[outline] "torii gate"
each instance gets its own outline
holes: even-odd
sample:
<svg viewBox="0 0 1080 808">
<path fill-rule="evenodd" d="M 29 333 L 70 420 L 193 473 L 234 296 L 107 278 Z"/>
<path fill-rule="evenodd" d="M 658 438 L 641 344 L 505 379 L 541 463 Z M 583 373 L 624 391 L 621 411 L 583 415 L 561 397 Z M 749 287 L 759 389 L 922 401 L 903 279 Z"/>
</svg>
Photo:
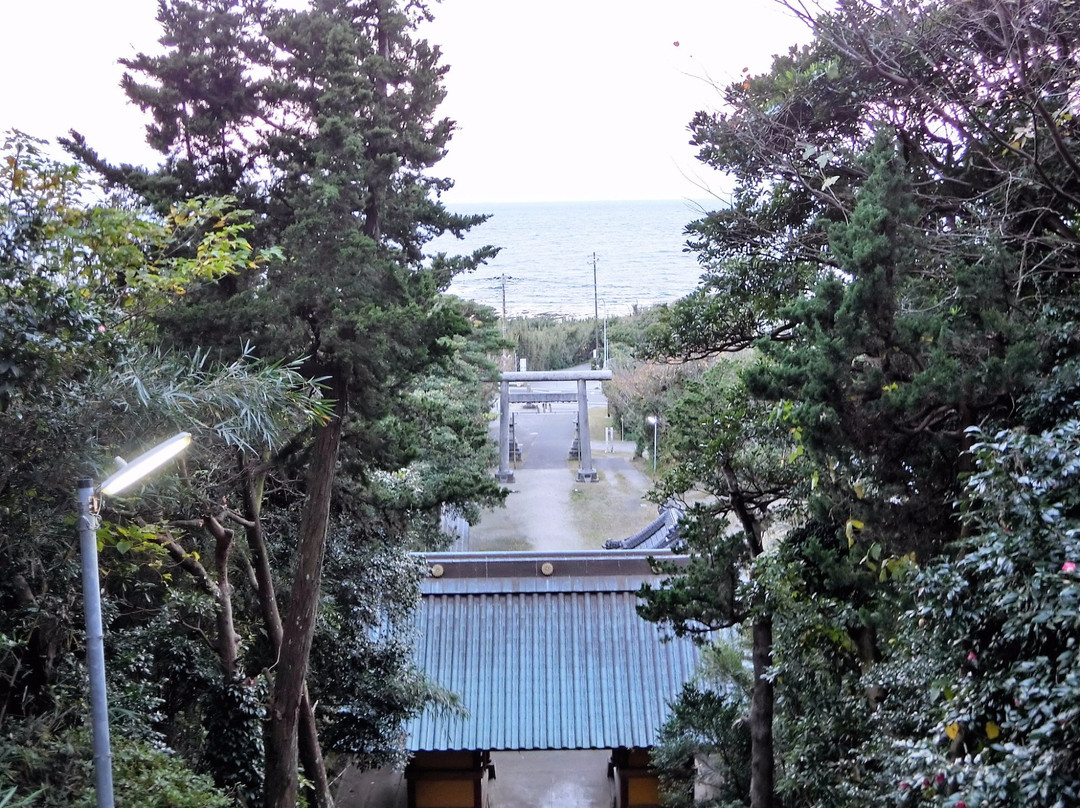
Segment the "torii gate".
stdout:
<svg viewBox="0 0 1080 808">
<path fill-rule="evenodd" d="M 514 482 L 514 476 L 510 466 L 509 428 L 510 424 L 510 400 L 509 383 L 514 382 L 553 381 L 577 381 L 579 456 L 579 468 L 576 480 L 598 482 L 598 475 L 593 466 L 589 433 L 588 406 L 586 381 L 604 381 L 612 379 L 612 370 L 600 370 L 584 370 L 504 372 L 500 374 L 500 422 L 499 426 L 500 464 L 496 477 L 500 482 Z"/>
</svg>

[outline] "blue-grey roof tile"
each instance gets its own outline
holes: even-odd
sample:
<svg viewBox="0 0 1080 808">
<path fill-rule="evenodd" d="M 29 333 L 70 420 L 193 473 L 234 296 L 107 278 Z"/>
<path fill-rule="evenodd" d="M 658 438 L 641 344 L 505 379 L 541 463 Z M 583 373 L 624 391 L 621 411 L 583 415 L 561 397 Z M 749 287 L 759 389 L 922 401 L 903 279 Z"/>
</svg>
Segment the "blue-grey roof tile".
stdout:
<svg viewBox="0 0 1080 808">
<path fill-rule="evenodd" d="M 419 614 L 416 662 L 434 681 L 458 695 L 469 715 L 465 718 L 429 711 L 408 724 L 408 746 L 411 751 L 466 750 L 596 749 L 653 745 L 669 710 L 668 703 L 694 673 L 699 651 L 689 640 L 665 640 L 661 630 L 636 615 L 637 591 L 643 581 L 651 579 L 644 553 L 620 560 L 617 574 L 606 564 L 566 555 L 551 556 L 555 574 L 544 576 L 525 554 L 499 554 L 503 557 L 490 564 L 473 556 L 428 556 L 429 565 L 440 564 L 445 578 L 427 578 Z M 500 570 L 516 573 L 501 577 Z"/>
</svg>

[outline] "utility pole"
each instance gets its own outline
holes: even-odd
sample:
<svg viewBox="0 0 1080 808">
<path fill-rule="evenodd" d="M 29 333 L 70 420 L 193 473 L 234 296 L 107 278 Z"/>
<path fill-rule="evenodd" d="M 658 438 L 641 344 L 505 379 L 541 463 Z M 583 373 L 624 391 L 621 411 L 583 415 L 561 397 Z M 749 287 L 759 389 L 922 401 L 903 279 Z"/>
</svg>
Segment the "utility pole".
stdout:
<svg viewBox="0 0 1080 808">
<path fill-rule="evenodd" d="M 505 341 L 507 333 L 507 310 L 506 293 L 507 281 L 513 278 L 502 272 L 500 276 L 502 300 L 501 335 Z M 500 364 L 502 370 L 514 370 L 517 362 L 516 356 L 512 356 L 504 347 Z"/>
<path fill-rule="evenodd" d="M 592 263 L 594 279 L 594 329 L 595 333 L 594 342 L 596 359 L 599 360 L 600 356 L 599 316 L 598 311 L 598 295 L 597 272 L 597 257 L 595 251 L 592 255 Z"/>
<path fill-rule="evenodd" d="M 508 277 L 504 272 L 500 277 L 501 282 L 502 304 L 502 309 L 501 332 L 504 338 L 506 335 L 507 312 L 506 297 L 506 284 Z"/>
</svg>

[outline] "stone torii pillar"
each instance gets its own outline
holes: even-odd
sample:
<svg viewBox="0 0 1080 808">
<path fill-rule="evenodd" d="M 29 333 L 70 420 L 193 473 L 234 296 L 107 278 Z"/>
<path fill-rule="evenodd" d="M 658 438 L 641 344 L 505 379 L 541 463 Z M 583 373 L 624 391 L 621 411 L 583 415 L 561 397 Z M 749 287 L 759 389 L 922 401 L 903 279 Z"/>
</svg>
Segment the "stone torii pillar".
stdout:
<svg viewBox="0 0 1080 808">
<path fill-rule="evenodd" d="M 591 450 L 591 443 L 589 427 L 587 392 L 586 387 L 586 380 L 579 378 L 577 382 L 578 400 L 578 428 L 579 450 L 579 469 L 577 475 L 577 481 L 585 481 L 598 482 L 598 474 L 593 466 Z"/>
<path fill-rule="evenodd" d="M 514 478 L 510 466 L 509 421 L 510 416 L 509 383 L 516 382 L 550 381 L 563 382 L 573 381 L 577 383 L 579 446 L 579 469 L 577 475 L 577 481 L 598 481 L 598 475 L 593 467 L 589 429 L 586 382 L 611 380 L 612 370 L 564 370 L 560 371 L 538 371 L 504 372 L 500 374 L 500 468 L 495 477 L 500 481 L 513 482 Z"/>
<path fill-rule="evenodd" d="M 499 440 L 500 446 L 500 466 L 495 478 L 500 482 L 511 483 L 515 481 L 513 472 L 510 465 L 509 427 L 510 419 L 509 381 L 504 378 L 500 384 Z"/>
</svg>

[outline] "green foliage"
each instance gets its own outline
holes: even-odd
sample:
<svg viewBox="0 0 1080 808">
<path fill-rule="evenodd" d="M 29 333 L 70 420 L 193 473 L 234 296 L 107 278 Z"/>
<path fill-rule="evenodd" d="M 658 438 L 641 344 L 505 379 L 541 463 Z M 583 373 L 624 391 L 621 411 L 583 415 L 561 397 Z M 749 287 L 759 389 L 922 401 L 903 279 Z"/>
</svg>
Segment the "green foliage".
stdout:
<svg viewBox="0 0 1080 808">
<path fill-rule="evenodd" d="M 515 346 L 516 357 L 526 359 L 528 370 L 560 370 L 592 361 L 595 332 L 593 320 L 541 318 L 512 318 L 506 322 L 506 339 Z"/>
<path fill-rule="evenodd" d="M 638 456 L 646 449 L 652 452 L 653 428 L 648 422 L 648 417 L 653 414 L 659 418 L 658 448 L 661 462 L 667 450 L 667 431 L 666 414 L 674 407 L 686 385 L 706 371 L 707 365 L 704 361 L 673 364 L 659 363 L 624 356 L 612 360 L 613 379 L 604 383 L 604 390 L 613 419 L 628 436 L 636 441 Z M 659 440 L 659 433 L 666 435 L 663 441 Z"/>
<path fill-rule="evenodd" d="M 845 276 L 821 281 L 810 298 L 794 301 L 788 309 L 796 323 L 792 340 L 761 344 L 766 361 L 748 371 L 749 387 L 766 399 L 791 401 L 788 417 L 809 453 L 830 471 L 822 480 L 822 495 L 870 528 L 889 553 L 934 553 L 957 532 L 955 515 L 934 505 L 956 496 L 963 446 L 962 429 L 974 419 L 1001 418 L 1013 407 L 1012 394 L 1031 385 L 1030 337 L 1012 313 L 1015 304 L 994 290 L 978 290 L 978 301 L 953 314 L 943 306 L 941 285 L 927 274 L 912 231 L 918 214 L 898 156 L 887 138 L 879 137 L 861 163 L 866 173 L 847 221 L 829 226 L 829 250 Z M 985 277 L 988 267 L 972 268 L 959 259 L 951 263 L 953 282 L 968 290 L 976 274 Z M 872 492 L 856 497 L 851 482 L 872 479 Z M 973 351 L 990 329 L 1000 344 Z M 988 246 L 982 258 L 990 264 L 1004 258 Z"/>
<path fill-rule="evenodd" d="M 0 169 L 0 381 L 0 408 L 7 409 L 17 393 L 39 393 L 62 378 L 73 377 L 116 358 L 125 340 L 138 333 L 148 315 L 169 304 L 198 284 L 210 282 L 235 273 L 239 267 L 256 268 L 273 252 L 254 252 L 243 234 L 252 226 L 224 200 L 190 199 L 162 216 L 108 202 L 85 202 L 101 194 L 101 188 L 74 167 L 61 165 L 43 156 L 41 142 L 16 132 L 4 136 Z M 190 245 L 190 256 L 179 252 Z"/>
<path fill-rule="evenodd" d="M 516 357 L 527 359 L 528 370 L 559 370 L 594 361 L 593 349 L 596 333 L 595 322 L 589 318 L 582 319 L 543 317 L 510 318 L 506 323 L 505 337 L 514 346 Z M 610 362 L 625 363 L 645 341 L 647 332 L 661 315 L 663 307 L 635 310 L 634 315 L 614 317 L 607 320 L 608 357 Z"/>
<path fill-rule="evenodd" d="M 266 357 L 306 357 L 312 373 L 347 377 L 357 406 L 370 418 L 386 414 L 395 392 L 444 352 L 442 338 L 465 330 L 453 309 L 433 306 L 436 295 L 450 283 L 450 272 L 467 269 L 493 253 L 487 248 L 466 259 L 441 256 L 425 267 L 422 247 L 444 229 L 458 233 L 484 219 L 449 214 L 434 194 L 450 184 L 424 175 L 441 157 L 453 125 L 434 116 L 443 95 L 438 49 L 411 34 L 428 11 L 420 4 L 358 8 L 344 2 L 283 9 L 271 4 L 191 3 L 178 0 L 164 5 L 161 16 L 168 48 L 162 55 L 127 59 L 126 91 L 156 118 L 150 132 L 152 143 L 171 159 L 155 174 L 106 164 L 77 138 L 68 145 L 114 182 L 136 190 L 158 205 L 206 193 L 232 193 L 261 214 L 258 238 L 281 248 L 289 258 L 275 261 L 266 273 L 249 272 L 190 297 L 190 305 L 168 316 L 174 341 L 234 349 L 241 334 Z"/>
<path fill-rule="evenodd" d="M 403 766 L 406 761 L 400 738 L 402 722 L 422 712 L 427 702 L 438 699 L 428 680 L 411 664 L 412 632 L 412 609 L 419 596 L 419 584 L 427 568 L 415 557 L 404 557 L 390 542 L 393 528 L 390 524 L 377 534 L 370 518 L 361 523 L 340 526 L 332 538 L 327 563 L 324 603 L 311 661 L 313 680 L 321 683 L 318 689 L 326 729 L 324 735 L 327 747 L 346 754 L 363 768 L 374 768 L 391 763 Z"/>
<path fill-rule="evenodd" d="M 821 272 L 810 262 L 776 263 L 761 255 L 750 259 L 736 258 L 723 259 L 718 248 L 710 245 L 709 239 L 716 236 L 716 221 L 724 218 L 727 212 L 721 211 L 689 226 L 689 246 L 697 251 L 699 262 L 708 269 L 723 261 L 723 272 L 709 272 L 695 291 L 673 304 L 658 308 L 656 320 L 636 342 L 639 355 L 658 358 L 677 357 L 685 360 L 704 359 L 719 354 L 736 352 L 752 348 L 760 338 L 784 340 L 789 338 L 793 324 L 785 307 L 787 302 L 810 288 Z"/>
<path fill-rule="evenodd" d="M 219 501 L 223 481 L 235 479 L 236 449 L 261 452 L 276 449 L 326 410 L 316 386 L 286 364 L 256 360 L 248 351 L 224 366 L 201 351 L 191 356 L 161 350 L 150 319 L 160 308 L 263 259 L 243 240 L 247 227 L 220 201 L 199 201 L 162 216 L 97 200 L 99 188 L 74 169 L 43 159 L 37 142 L 15 135 L 5 156 L 0 245 L 4 323 L 18 325 L 18 339 L 4 340 L 9 386 L 0 420 L 0 759 L 19 760 L 20 799 L 41 784 L 76 775 L 55 756 L 68 754 L 68 738 L 86 714 L 79 556 L 70 552 L 75 531 L 72 490 L 78 477 L 102 478 L 109 457 L 141 451 L 147 438 L 189 429 L 197 439 L 181 481 L 164 472 L 132 496 L 105 502 L 99 536 L 111 714 L 115 735 L 158 748 L 171 747 L 173 762 L 152 760 L 141 751 L 132 752 L 132 763 L 184 781 L 190 773 L 174 774 L 179 757 L 198 762 L 204 752 L 199 697 L 221 675 L 218 659 L 205 641 L 215 631 L 216 603 L 207 593 L 214 581 L 190 579 L 182 564 L 213 557 L 213 543 L 198 535 L 175 556 L 165 545 L 177 539 L 167 522 L 207 511 L 207 501 Z M 192 788 L 191 804 L 222 804 L 199 788 Z M 188 804 L 177 791 L 171 804 Z M 70 794 L 65 781 L 56 793 Z"/>
<path fill-rule="evenodd" d="M 451 508 L 472 521 L 478 518 L 481 506 L 492 507 L 503 502 L 507 492 L 490 475 L 490 468 L 497 463 L 496 447 L 489 438 L 489 403 L 496 371 L 490 357 L 500 344 L 491 310 L 480 310 L 465 301 L 448 300 L 446 305 L 460 305 L 473 326 L 470 335 L 453 337 L 453 352 L 430 370 L 418 376 L 393 415 L 381 420 L 376 427 L 386 455 L 397 458 L 397 468 L 373 472 L 365 488 L 353 488 L 350 498 L 387 512 L 396 512 L 407 527 L 407 545 L 419 551 L 443 548 L 449 537 L 440 534 L 442 509 Z"/>
<path fill-rule="evenodd" d="M 776 547 L 756 558 L 745 589 L 716 571 L 747 562 L 718 526 L 691 527 L 687 541 L 706 554 L 670 583 L 656 606 L 684 625 L 712 624 L 735 603 L 747 601 L 772 616 L 777 794 L 755 796 L 755 805 L 937 804 L 942 805 L 1068 805 L 1076 800 L 1072 735 L 1074 595 L 1061 553 L 1075 552 L 1067 523 L 1076 505 L 1040 478 L 1075 489 L 1064 446 L 1071 446 L 1077 387 L 1076 268 L 1080 266 L 1075 149 L 1077 63 L 1058 43 L 1074 39 L 1080 11 L 1074 3 L 997 4 L 853 0 L 812 16 L 805 4 L 784 3 L 813 27 L 813 41 L 775 58 L 771 70 L 730 84 L 718 111 L 698 113 L 690 125 L 703 162 L 736 178 L 732 205 L 689 226 L 705 275 L 697 292 L 669 309 L 648 337 L 649 353 L 686 360 L 753 346 L 757 351 L 743 376 L 751 398 L 775 410 L 804 476 L 789 492 L 793 524 L 777 525 Z M 720 476 L 723 439 L 737 445 L 744 428 L 731 418 L 717 439 L 672 444 L 675 463 L 660 495 Z M 719 424 L 724 407 L 690 391 L 685 408 Z M 708 486 L 707 507 L 724 498 Z"/>
<path fill-rule="evenodd" d="M 488 330 L 491 324 L 464 305 L 441 296 L 454 273 L 472 268 L 495 252 L 488 247 L 468 256 L 424 255 L 425 245 L 441 232 L 461 233 L 484 218 L 449 214 L 437 196 L 452 183 L 426 174 L 443 156 L 454 125 L 436 116 L 443 94 L 438 49 L 415 35 L 415 27 L 429 15 L 423 3 L 202 4 L 176 0 L 162 5 L 165 52 L 126 60 L 125 90 L 154 117 L 150 141 L 170 159 L 156 172 L 108 165 L 77 137 L 67 144 L 115 184 L 132 189 L 159 207 L 203 193 L 231 193 L 260 214 L 253 240 L 283 251 L 265 270 L 248 271 L 187 296 L 184 304 L 157 318 L 172 345 L 234 355 L 241 344 L 271 361 L 300 363 L 298 369 L 336 387 L 334 413 L 344 419 L 345 477 L 339 507 L 380 499 L 427 522 L 440 500 L 467 509 L 498 495 L 483 474 L 489 459 L 480 446 L 471 408 L 484 397 L 474 378 L 476 355 L 462 362 L 455 354 L 472 352 L 470 330 Z M 284 461 L 301 461 L 287 473 L 302 473 L 300 441 Z M 460 402 L 461 406 L 441 409 L 436 400 Z M 401 494 L 422 490 L 411 504 Z M 448 376 L 463 383 L 440 384 Z"/>
<path fill-rule="evenodd" d="M 174 755 L 148 746 L 120 739 L 113 745 L 114 788 L 117 804 L 137 808 L 233 808 L 237 804 L 214 785 L 208 776 L 194 772 Z M 80 798 L 69 803 L 75 808 L 91 808 L 96 802 L 90 788 L 83 787 Z"/>
<path fill-rule="evenodd" d="M 19 734 L 14 743 L 6 744 L 0 756 L 0 804 L 41 808 L 90 808 L 96 804 L 92 749 L 88 732 L 29 723 L 11 726 L 12 731 Z M 192 770 L 176 755 L 143 742 L 114 734 L 112 740 L 112 756 L 114 791 L 117 804 L 134 808 L 235 808 L 236 803 L 213 785 L 209 778 Z"/>
<path fill-rule="evenodd" d="M 711 808 L 741 808 L 747 805 L 751 756 L 750 730 L 747 715 L 753 682 L 744 641 L 733 631 L 713 635 L 703 648 L 699 670 L 693 682 L 687 682 L 671 706 L 671 713 L 659 734 L 650 759 L 659 772 L 664 804 L 676 808 L 703 806 Z"/>
<path fill-rule="evenodd" d="M 687 515 L 685 528 L 681 527 L 684 549 L 691 554 L 686 567 L 658 565 L 660 571 L 670 576 L 655 588 L 647 584 L 641 589 L 644 602 L 638 605 L 638 613 L 645 619 L 670 625 L 676 635 L 698 637 L 703 643 L 708 632 L 740 623 L 748 616 L 748 608 L 742 597 L 741 573 L 749 565 L 749 551 L 742 536 L 728 529 L 727 521 L 715 519 L 705 508 L 695 508 Z"/>
<path fill-rule="evenodd" d="M 687 683 L 672 705 L 671 715 L 661 730 L 651 757 L 653 765 L 659 770 L 664 804 L 673 808 L 742 808 L 748 804 L 745 796 L 749 790 L 750 744 L 749 730 L 745 717 L 747 702 L 745 691 L 734 689 L 708 689 Z M 701 800 L 694 800 L 695 785 L 709 795 Z"/>
<path fill-rule="evenodd" d="M 680 461 L 665 479 L 657 493 L 664 497 L 682 494 L 694 487 L 719 497 L 720 510 L 731 510 L 731 472 L 739 479 L 744 500 L 759 502 L 762 520 L 767 521 L 766 511 L 779 499 L 790 494 L 802 471 L 789 425 L 766 403 L 753 397 L 741 382 L 740 374 L 745 366 L 736 362 L 721 362 L 710 367 L 697 379 L 689 381 L 668 414 L 668 430 L 665 443 Z"/>
<path fill-rule="evenodd" d="M 173 561 L 159 564 L 119 556 L 106 548 L 101 552 L 101 563 L 108 573 L 103 604 L 105 608 L 107 647 L 107 683 L 113 732 L 157 746 L 165 746 L 189 761 L 202 761 L 208 739 L 202 725 L 205 694 L 222 679 L 221 666 L 214 649 L 204 643 L 214 630 L 215 602 L 206 592 L 194 590 Z"/>
<path fill-rule="evenodd" d="M 1070 420 L 1049 431 L 1033 435 L 1013 430 L 990 435 L 974 432 L 976 469 L 967 482 L 964 520 L 970 533 L 956 546 L 956 555 L 925 567 L 915 581 L 917 596 L 898 641 L 902 649 L 884 677 L 896 690 L 885 703 L 881 720 L 894 740 L 880 792 L 905 805 L 955 804 L 960 799 L 971 805 L 1068 805 L 1080 799 L 1076 751 L 1080 746 L 1080 664 L 1076 658 L 1080 635 L 1080 573 L 1076 572 L 1080 545 L 1080 424 Z"/>
<path fill-rule="evenodd" d="M 323 398 L 319 380 L 309 380 L 299 372 L 302 359 L 286 363 L 256 359 L 252 346 L 244 345 L 238 357 L 226 363 L 213 362 L 210 352 L 197 349 L 190 356 L 157 348 L 121 360 L 102 378 L 94 380 L 110 389 L 114 409 L 126 412 L 152 408 L 169 421 L 205 430 L 223 445 L 254 453 L 284 444 L 304 427 L 327 421 L 332 412 L 331 403 Z"/>
<path fill-rule="evenodd" d="M 670 413 L 664 440 L 675 461 L 654 488 L 653 496 L 660 501 L 690 496 L 693 500 L 681 525 L 686 551 L 691 555 L 687 567 L 665 566 L 666 571 L 676 573 L 658 588 L 644 587 L 646 603 L 638 609 L 646 619 L 669 622 L 677 633 L 695 633 L 738 624 L 750 617 L 753 595 L 747 588 L 747 576 L 755 557 L 762 553 L 765 536 L 781 515 L 783 505 L 792 499 L 805 473 L 805 464 L 797 454 L 788 430 L 766 405 L 750 396 L 739 378 L 737 363 L 721 363 L 710 368 L 697 380 L 688 382 Z"/>
<path fill-rule="evenodd" d="M 425 244 L 444 230 L 460 233 L 483 218 L 451 215 L 437 198 L 451 183 L 425 174 L 443 155 L 453 124 L 434 115 L 443 95 L 438 50 L 413 34 L 428 11 L 420 4 L 174 2 L 160 3 L 164 52 L 127 60 L 126 90 L 154 118 L 148 134 L 167 159 L 157 171 L 107 165 L 77 134 L 67 143 L 125 202 L 85 203 L 106 194 L 79 171 L 45 161 L 34 142 L 14 135 L 0 202 L 1 335 L 0 414 L 0 706 L 7 755 L 10 723 L 61 715 L 73 726 L 81 715 L 81 625 L 68 486 L 153 434 L 185 428 L 196 435 L 175 476 L 164 474 L 129 496 L 103 502 L 100 541 L 112 721 L 118 733 L 203 765 L 232 794 L 252 804 L 262 789 L 266 669 L 279 679 L 284 666 L 269 642 L 268 595 L 250 584 L 260 549 L 249 530 L 263 534 L 280 594 L 294 565 L 312 433 L 342 418 L 345 437 L 331 525 L 330 569 L 311 687 L 322 729 L 337 747 L 375 765 L 398 754 L 400 722 L 430 700 L 447 700 L 409 665 L 406 627 L 417 593 L 407 551 L 438 545 L 438 514 L 447 502 L 465 513 L 506 496 L 487 473 L 492 461 L 485 419 L 491 314 L 442 296 L 454 272 L 467 270 L 495 252 L 489 247 L 467 256 L 425 256 Z M 164 765 L 133 755 L 131 763 L 164 780 L 139 781 L 176 805 L 188 804 L 167 782 Z"/>
<path fill-rule="evenodd" d="M 176 412 L 217 408 L 212 419 L 224 444 L 243 450 L 200 460 L 199 479 L 210 500 L 256 519 L 270 546 L 278 593 L 291 589 L 289 609 L 324 616 L 315 654 L 354 671 L 343 677 L 337 667 L 311 679 L 312 701 L 321 705 L 321 728 L 339 748 L 354 749 L 372 763 L 393 753 L 395 726 L 427 692 L 407 665 L 407 647 L 399 636 L 417 592 L 406 583 L 351 590 L 339 558 L 368 559 L 398 570 L 408 550 L 437 545 L 439 509 L 448 504 L 466 512 L 506 496 L 487 475 L 492 458 L 481 413 L 489 394 L 481 380 L 488 368 L 476 346 L 491 339 L 490 317 L 443 295 L 455 272 L 471 269 L 496 251 L 487 247 L 467 256 L 425 255 L 427 244 L 442 232 L 461 233 L 484 218 L 450 214 L 438 198 L 452 183 L 427 173 L 444 155 L 454 124 L 436 115 L 444 94 L 439 50 L 415 33 L 429 13 L 424 3 L 161 2 L 162 52 L 126 60 L 125 90 L 153 119 L 147 134 L 166 162 L 154 171 L 109 165 L 76 135 L 66 145 L 114 185 L 136 193 L 159 210 L 203 194 L 232 195 L 257 214 L 252 244 L 279 250 L 265 267 L 252 267 L 184 295 L 184 302 L 154 318 L 169 352 L 196 356 L 191 375 L 198 379 L 202 360 L 215 366 L 255 357 L 283 373 L 299 372 L 326 385 L 327 400 L 314 405 L 317 424 L 267 423 L 251 411 L 234 412 L 227 372 L 193 401 L 182 391 L 163 402 Z M 233 574 L 233 612 L 241 637 L 238 664 L 250 675 L 273 666 L 274 699 L 297 697 L 310 636 L 305 626 L 275 654 L 256 634 L 260 616 L 254 594 Z M 282 742 L 267 744 L 267 759 L 278 778 L 289 757 Z M 317 399 L 308 385 L 294 382 L 277 391 L 307 402 Z M 260 497 L 252 507 L 239 478 L 253 472 Z M 238 441 L 238 429 L 265 429 L 262 443 Z M 270 711 L 271 739 L 293 711 Z M 306 562 L 311 572 L 290 581 L 286 572 Z M 248 789 L 247 769 L 223 760 L 222 771 L 233 766 Z M 210 552 L 208 539 L 194 535 L 184 541 Z M 376 592 L 403 599 L 392 609 Z M 323 552 L 329 580 L 320 592 Z M 241 476 L 224 473 L 240 459 Z M 286 635 L 300 623 L 285 617 Z M 131 387 L 149 378 L 141 368 Z M 358 581 L 367 570 L 348 568 Z"/>
<path fill-rule="evenodd" d="M 0 794 L 0 808 L 29 808 L 32 804 L 34 799 L 36 799 L 37 793 L 30 795 L 23 799 L 16 799 L 16 792 L 18 790 L 13 787 L 4 793 Z"/>
<path fill-rule="evenodd" d="M 723 362 L 708 369 L 699 380 L 688 383 L 671 413 L 668 436 L 675 462 L 652 492 L 656 498 L 685 497 L 692 490 L 695 501 L 683 522 L 687 563 L 681 567 L 672 562 L 655 564 L 671 576 L 657 587 L 643 586 L 638 612 L 647 619 L 671 625 L 677 635 L 693 634 L 702 639 L 709 630 L 748 623 L 752 639 L 753 682 L 749 696 L 748 730 L 751 778 L 743 784 L 725 764 L 719 782 L 727 797 L 737 798 L 734 788 L 746 785 L 752 806 L 768 804 L 773 792 L 774 753 L 772 723 L 774 692 L 770 670 L 775 603 L 769 588 L 762 581 L 763 558 L 773 550 L 775 528 L 785 529 L 779 517 L 792 508 L 805 473 L 805 462 L 780 414 L 752 396 L 742 382 L 739 365 Z M 709 705 L 698 700 L 697 707 L 709 710 Z"/>
<path fill-rule="evenodd" d="M 850 753 L 874 736 L 874 703 L 882 697 L 874 665 L 880 653 L 880 638 L 893 636 L 897 617 L 908 602 L 903 584 L 908 565 L 890 562 L 897 569 L 883 579 L 870 543 L 856 535 L 850 543 L 842 526 L 810 519 L 788 531 L 774 553 L 762 557 L 755 569 L 756 584 L 769 605 L 774 625 L 774 654 L 770 674 L 776 683 L 775 731 L 779 765 L 777 791 L 785 803 L 812 805 L 844 805 L 878 801 L 873 791 L 866 788 L 867 766 L 881 765 L 870 757 Z"/>
<path fill-rule="evenodd" d="M 231 680 L 215 682 L 206 693 L 204 719 L 207 741 L 206 764 L 216 784 L 225 790 L 239 794 L 246 805 L 260 805 L 262 800 L 264 767 L 264 730 L 266 689 L 264 681 L 236 677 Z"/>
</svg>

